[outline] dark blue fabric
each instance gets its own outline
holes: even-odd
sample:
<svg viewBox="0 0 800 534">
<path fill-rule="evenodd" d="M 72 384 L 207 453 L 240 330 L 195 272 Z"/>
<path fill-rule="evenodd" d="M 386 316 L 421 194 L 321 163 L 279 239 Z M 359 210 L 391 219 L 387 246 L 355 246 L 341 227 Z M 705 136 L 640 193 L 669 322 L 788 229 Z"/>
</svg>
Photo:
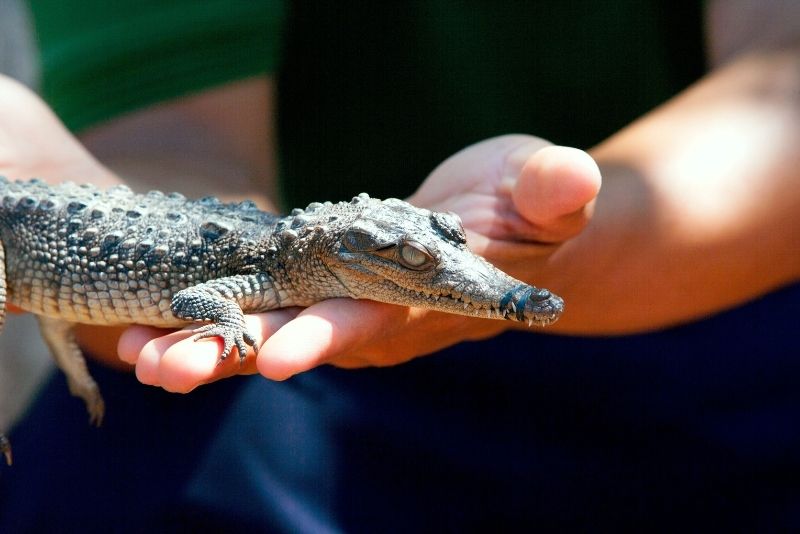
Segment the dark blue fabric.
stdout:
<svg viewBox="0 0 800 534">
<path fill-rule="evenodd" d="M 683 526 L 764 530 L 800 528 L 800 361 L 797 343 L 800 287 L 796 285 L 714 318 L 656 334 L 594 340 L 513 332 L 485 342 L 464 344 L 396 368 L 344 371 L 327 367 L 278 384 L 255 377 L 226 380 L 181 397 L 139 385 L 132 376 L 103 369 L 94 370 L 108 402 L 107 422 L 100 430 L 88 427 L 81 402 L 70 397 L 60 374 L 50 381 L 23 422 L 11 432 L 17 460 L 13 468 L 0 468 L 0 532 L 70 530 L 95 531 L 140 531 L 155 528 L 247 528 L 270 532 L 343 530 L 371 532 L 444 527 L 449 530 L 504 526 L 621 528 L 627 524 L 665 529 Z"/>
</svg>

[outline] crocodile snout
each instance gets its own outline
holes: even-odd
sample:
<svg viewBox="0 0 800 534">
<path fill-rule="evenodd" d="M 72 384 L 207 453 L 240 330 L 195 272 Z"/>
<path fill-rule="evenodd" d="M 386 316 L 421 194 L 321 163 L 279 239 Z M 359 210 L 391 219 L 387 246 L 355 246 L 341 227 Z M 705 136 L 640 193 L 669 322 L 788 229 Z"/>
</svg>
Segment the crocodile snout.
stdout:
<svg viewBox="0 0 800 534">
<path fill-rule="evenodd" d="M 500 301 L 500 311 L 507 320 L 526 322 L 530 324 L 546 325 L 555 322 L 563 311 L 563 300 L 546 289 L 521 284 L 508 291 Z"/>
</svg>

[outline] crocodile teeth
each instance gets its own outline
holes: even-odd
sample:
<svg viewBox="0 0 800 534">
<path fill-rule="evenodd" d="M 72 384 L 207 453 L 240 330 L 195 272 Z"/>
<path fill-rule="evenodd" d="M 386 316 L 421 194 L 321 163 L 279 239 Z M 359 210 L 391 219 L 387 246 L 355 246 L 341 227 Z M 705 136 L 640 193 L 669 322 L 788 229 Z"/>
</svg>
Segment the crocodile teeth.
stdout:
<svg viewBox="0 0 800 534">
<path fill-rule="evenodd" d="M 530 319 L 528 321 L 528 326 L 531 327 L 533 323 L 533 321 L 534 320 Z"/>
<path fill-rule="evenodd" d="M 516 305 L 513 301 L 510 303 L 512 308 L 514 312 L 515 314 L 517 310 Z"/>
</svg>

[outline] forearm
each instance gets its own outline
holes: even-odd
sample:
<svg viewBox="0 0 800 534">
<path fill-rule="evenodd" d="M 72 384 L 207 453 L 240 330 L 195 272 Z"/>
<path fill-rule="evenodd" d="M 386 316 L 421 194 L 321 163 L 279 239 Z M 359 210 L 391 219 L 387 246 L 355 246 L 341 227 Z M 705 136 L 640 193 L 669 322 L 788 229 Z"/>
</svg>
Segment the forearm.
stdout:
<svg viewBox="0 0 800 534">
<path fill-rule="evenodd" d="M 567 303 L 567 313 L 557 327 L 563 331 L 585 333 L 619 333 L 653 329 L 691 320 L 745 301 L 797 278 L 800 273 L 800 259 L 794 247 L 800 240 L 800 175 L 800 55 L 796 49 L 744 56 L 712 74 L 691 89 L 595 148 L 592 152 L 604 174 L 604 185 L 597 202 L 595 217 L 585 232 L 555 253 L 542 281 L 561 292 Z"/>
<path fill-rule="evenodd" d="M 147 108 L 96 126 L 80 135 L 81 142 L 102 162 L 121 176 L 135 189 L 144 190 L 180 191 L 193 197 L 212 195 L 228 200 L 253 199 L 266 209 L 274 210 L 277 205 L 276 163 L 273 112 L 275 101 L 273 80 L 265 75 L 236 82 Z"/>
</svg>

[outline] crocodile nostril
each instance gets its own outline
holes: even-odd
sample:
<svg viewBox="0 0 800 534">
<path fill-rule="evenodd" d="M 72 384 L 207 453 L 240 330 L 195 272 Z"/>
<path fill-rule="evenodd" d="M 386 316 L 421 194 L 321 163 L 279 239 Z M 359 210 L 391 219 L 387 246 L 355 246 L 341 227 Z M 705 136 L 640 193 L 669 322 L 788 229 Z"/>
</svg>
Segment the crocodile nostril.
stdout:
<svg viewBox="0 0 800 534">
<path fill-rule="evenodd" d="M 536 302 L 542 302 L 550 299 L 552 296 L 551 292 L 546 289 L 538 289 L 531 292 L 530 299 Z"/>
</svg>

